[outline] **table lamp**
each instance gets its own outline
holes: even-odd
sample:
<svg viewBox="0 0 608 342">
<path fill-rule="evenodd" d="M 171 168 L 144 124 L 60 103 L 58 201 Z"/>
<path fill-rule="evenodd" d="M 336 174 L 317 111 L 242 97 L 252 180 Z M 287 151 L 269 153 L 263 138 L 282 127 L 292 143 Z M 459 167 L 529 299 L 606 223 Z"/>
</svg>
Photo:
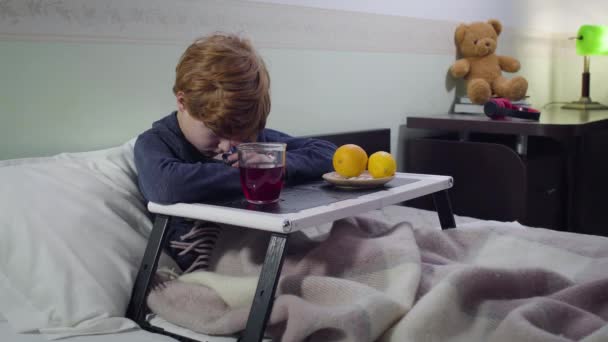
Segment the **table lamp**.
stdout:
<svg viewBox="0 0 608 342">
<path fill-rule="evenodd" d="M 581 98 L 577 101 L 570 102 L 562 107 L 566 109 L 589 110 L 608 109 L 608 106 L 602 104 L 597 102 L 593 102 L 590 97 L 590 76 L 589 67 L 591 55 L 608 55 L 608 26 L 583 25 L 579 29 L 576 39 L 576 46 L 577 54 L 584 56 L 584 70 L 582 76 L 582 93 Z"/>
</svg>

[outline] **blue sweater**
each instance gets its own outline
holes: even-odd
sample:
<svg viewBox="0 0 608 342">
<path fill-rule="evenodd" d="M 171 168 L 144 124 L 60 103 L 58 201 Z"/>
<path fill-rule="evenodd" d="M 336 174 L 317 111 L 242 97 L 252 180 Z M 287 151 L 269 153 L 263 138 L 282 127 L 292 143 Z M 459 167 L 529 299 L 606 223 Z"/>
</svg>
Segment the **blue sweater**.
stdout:
<svg viewBox="0 0 608 342">
<path fill-rule="evenodd" d="M 177 113 L 173 113 L 154 123 L 152 128 L 141 134 L 136 141 L 134 151 L 140 190 L 146 200 L 164 204 L 183 202 L 200 202 L 220 196 L 234 196 L 242 193 L 240 188 L 239 169 L 212 160 L 199 152 L 193 145 L 188 142 L 178 126 Z M 286 179 L 288 185 L 307 180 L 317 179 L 324 173 L 332 170 L 332 158 L 336 147 L 331 143 L 321 140 L 306 138 L 296 138 L 271 129 L 264 129 L 258 136 L 258 142 L 282 142 L 287 144 L 286 163 Z"/>
<path fill-rule="evenodd" d="M 220 163 L 201 154 L 193 145 L 188 142 L 178 126 L 176 111 L 153 124 L 152 128 L 141 134 L 135 144 L 134 152 L 140 190 L 146 200 L 164 204 L 183 202 L 199 202 L 216 199 L 221 196 L 243 196 L 240 184 L 239 169 Z M 319 178 L 322 174 L 332 169 L 332 158 L 336 147 L 328 142 L 314 139 L 294 138 L 277 131 L 265 129 L 258 136 L 259 142 L 286 142 L 286 178 L 288 185 L 302 181 Z M 212 227 L 204 228 L 199 234 L 188 238 L 196 223 L 186 219 L 176 217 L 171 219 L 167 234 L 167 251 L 179 265 L 182 270 L 204 268 L 217 237 L 217 231 Z M 175 247 L 175 243 L 185 243 L 204 244 L 186 253 L 180 253 L 184 248 Z"/>
</svg>

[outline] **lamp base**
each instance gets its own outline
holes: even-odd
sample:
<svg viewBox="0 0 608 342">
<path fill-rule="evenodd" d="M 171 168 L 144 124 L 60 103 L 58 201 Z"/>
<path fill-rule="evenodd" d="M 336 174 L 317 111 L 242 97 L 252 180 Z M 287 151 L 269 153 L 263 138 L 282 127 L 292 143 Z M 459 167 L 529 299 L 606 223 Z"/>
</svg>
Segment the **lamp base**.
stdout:
<svg viewBox="0 0 608 342">
<path fill-rule="evenodd" d="M 574 101 L 562 106 L 563 109 L 584 110 L 608 110 L 608 106 L 601 104 L 602 103 L 592 101 L 589 97 L 581 97 L 578 101 Z"/>
</svg>

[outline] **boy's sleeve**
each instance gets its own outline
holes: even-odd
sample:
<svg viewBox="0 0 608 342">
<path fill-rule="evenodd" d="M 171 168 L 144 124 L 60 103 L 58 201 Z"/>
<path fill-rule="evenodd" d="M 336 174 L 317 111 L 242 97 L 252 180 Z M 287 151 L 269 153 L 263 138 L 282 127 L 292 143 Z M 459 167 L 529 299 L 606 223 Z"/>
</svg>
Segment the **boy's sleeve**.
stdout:
<svg viewBox="0 0 608 342">
<path fill-rule="evenodd" d="M 261 140 L 271 142 L 282 142 L 287 144 L 286 164 L 287 174 L 287 182 L 291 184 L 319 178 L 325 173 L 333 170 L 332 160 L 336 147 L 333 143 L 318 139 L 292 137 L 284 133 L 269 129 L 265 129 Z"/>
<path fill-rule="evenodd" d="M 140 190 L 145 198 L 149 201 L 165 204 L 169 204 L 181 202 L 199 202 L 212 198 L 234 195 L 240 193 L 239 170 L 221 163 L 186 163 L 177 158 L 167 144 L 159 137 L 153 134 L 142 134 L 137 140 L 134 149 L 135 162 L 138 173 L 138 178 Z"/>
</svg>

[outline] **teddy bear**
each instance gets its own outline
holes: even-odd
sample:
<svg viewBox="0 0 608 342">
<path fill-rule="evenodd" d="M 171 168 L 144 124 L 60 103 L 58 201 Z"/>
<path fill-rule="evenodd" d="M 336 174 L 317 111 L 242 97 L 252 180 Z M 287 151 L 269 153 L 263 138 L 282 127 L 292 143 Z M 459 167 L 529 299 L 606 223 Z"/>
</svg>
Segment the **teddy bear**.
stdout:
<svg viewBox="0 0 608 342">
<path fill-rule="evenodd" d="M 497 47 L 497 39 L 502 30 L 502 24 L 497 20 L 492 19 L 486 22 L 477 22 L 459 25 L 455 32 L 455 43 L 462 58 L 453 63 L 450 69 L 450 74 L 456 78 L 465 78 L 468 96 L 473 103 L 484 104 L 494 95 L 516 101 L 525 97 L 528 86 L 526 79 L 519 76 L 509 79 L 502 76 L 502 71 L 509 72 L 517 72 L 520 68 L 520 64 L 517 59 L 507 56 L 501 56 L 494 54 Z"/>
</svg>

